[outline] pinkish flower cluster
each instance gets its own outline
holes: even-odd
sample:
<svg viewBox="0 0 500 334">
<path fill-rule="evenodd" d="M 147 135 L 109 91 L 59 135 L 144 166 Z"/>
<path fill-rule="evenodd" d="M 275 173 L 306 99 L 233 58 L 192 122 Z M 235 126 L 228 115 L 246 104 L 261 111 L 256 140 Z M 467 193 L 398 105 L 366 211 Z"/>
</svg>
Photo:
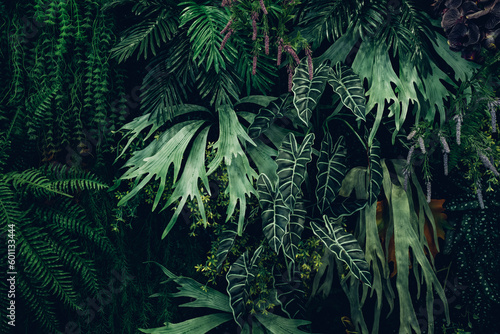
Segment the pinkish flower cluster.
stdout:
<svg viewBox="0 0 500 334">
<path fill-rule="evenodd" d="M 220 51 L 222 51 L 223 50 L 225 45 L 234 31 L 233 29 L 229 28 L 226 35 L 225 36 L 221 43 L 220 47 Z"/>
<path fill-rule="evenodd" d="M 223 0 L 221 4 L 222 7 L 229 6 L 231 6 L 233 4 L 233 0 Z"/>
<path fill-rule="evenodd" d="M 415 147 L 414 145 L 410 147 L 407 157 L 407 164 L 409 165 L 411 162 L 411 160 Z"/>
<path fill-rule="evenodd" d="M 484 166 L 494 173 L 495 176 L 499 177 L 500 175 L 500 174 L 492 163 L 484 153 L 478 152 L 478 155 L 481 161 L 483 162 Z"/>
<path fill-rule="evenodd" d="M 268 55 L 269 55 L 269 36 L 267 32 L 266 31 L 264 35 L 265 49 L 265 54 Z"/>
<path fill-rule="evenodd" d="M 293 81 L 294 68 L 292 64 L 288 64 L 290 65 L 287 65 L 288 77 L 288 90 L 289 92 L 292 91 Z"/>
<path fill-rule="evenodd" d="M 226 33 L 231 26 L 233 22 L 233 19 L 231 19 L 226 25 L 220 33 L 221 35 Z"/>
<path fill-rule="evenodd" d="M 431 184 L 430 180 L 428 180 L 426 181 L 427 195 L 427 203 L 430 203 L 431 201 Z"/>
<path fill-rule="evenodd" d="M 445 152 L 443 152 L 443 159 L 444 171 L 444 175 L 447 176 L 448 174 L 448 154 Z"/>
<path fill-rule="evenodd" d="M 450 153 L 450 149 L 445 137 L 440 133 L 439 136 L 441 144 L 445 153 L 449 154 Z"/>
<path fill-rule="evenodd" d="M 253 32 L 252 36 L 252 40 L 255 41 L 257 37 L 257 21 L 259 17 L 258 13 L 256 12 L 252 12 L 251 14 L 252 24 Z"/>
<path fill-rule="evenodd" d="M 423 154 L 427 154 L 426 153 L 425 145 L 423 137 L 420 136 L 418 139 L 419 146 Z"/>
<path fill-rule="evenodd" d="M 290 45 L 285 45 L 284 48 L 284 50 L 292 56 L 297 64 L 300 64 L 300 60 L 296 53 Z"/>
<path fill-rule="evenodd" d="M 277 66 L 280 66 L 281 64 L 281 60 L 283 44 L 283 40 L 281 37 L 279 41 L 278 42 L 277 62 Z"/>
<path fill-rule="evenodd" d="M 253 59 L 252 71 L 252 75 L 255 75 L 256 74 L 257 62 L 258 55 L 256 54 L 254 54 Z"/>
<path fill-rule="evenodd" d="M 496 119 L 496 110 L 495 110 L 499 105 L 500 107 L 500 100 L 496 100 L 488 103 L 488 108 L 491 115 L 492 133 L 496 133 L 497 132 Z"/>
<path fill-rule="evenodd" d="M 259 0 L 261 8 L 265 16 L 266 14 L 267 16 L 268 12 L 266 8 L 263 0 Z"/>
<path fill-rule="evenodd" d="M 458 145 L 461 145 L 461 126 L 463 121 L 463 117 L 460 113 L 459 115 L 457 115 L 453 118 L 456 122 L 456 141 Z"/>
<path fill-rule="evenodd" d="M 418 131 L 414 130 L 410 132 L 407 137 L 407 140 L 411 140 L 416 134 L 417 132 Z"/>
<path fill-rule="evenodd" d="M 308 68 L 309 79 L 312 80 L 313 78 L 313 66 L 312 57 L 312 53 L 309 47 L 308 46 L 305 50 L 306 56 L 307 56 Z"/>
</svg>

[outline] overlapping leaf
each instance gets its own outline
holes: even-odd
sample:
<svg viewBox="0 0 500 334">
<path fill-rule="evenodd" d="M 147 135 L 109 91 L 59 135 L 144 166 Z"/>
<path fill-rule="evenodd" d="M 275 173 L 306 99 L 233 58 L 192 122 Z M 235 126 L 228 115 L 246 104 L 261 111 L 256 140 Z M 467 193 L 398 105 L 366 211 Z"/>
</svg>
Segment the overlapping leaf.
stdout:
<svg viewBox="0 0 500 334">
<path fill-rule="evenodd" d="M 342 226 L 331 224 L 327 216 L 322 216 L 329 231 L 329 233 L 314 222 L 311 222 L 312 230 L 316 236 L 318 236 L 328 249 L 336 255 L 338 259 L 346 263 L 353 275 L 367 285 L 371 286 L 372 277 L 369 271 L 369 266 L 365 259 L 364 254 L 359 244 L 352 234 L 345 231 Z"/>
<path fill-rule="evenodd" d="M 221 234 L 219 238 L 219 246 L 216 253 L 217 267 L 217 272 L 219 272 L 223 265 L 226 259 L 229 252 L 232 248 L 236 239 L 237 235 L 237 230 L 238 226 L 234 223 L 229 223 Z"/>
<path fill-rule="evenodd" d="M 291 96 L 287 94 L 280 97 L 276 100 L 270 102 L 268 106 L 260 109 L 259 114 L 255 118 L 253 122 L 248 129 L 248 133 L 251 138 L 254 139 L 258 137 L 267 130 L 272 123 L 277 118 L 283 117 L 284 110 L 288 109 L 291 103 Z"/>
<path fill-rule="evenodd" d="M 369 188 L 368 206 L 376 202 L 382 186 L 382 182 L 383 178 L 382 169 L 380 158 L 381 149 L 380 142 L 375 139 L 370 148 L 369 161 L 370 161 L 369 172 L 370 179 Z"/>
<path fill-rule="evenodd" d="M 340 96 L 342 103 L 351 110 L 356 117 L 365 121 L 366 105 L 365 91 L 364 90 L 363 85 L 358 75 L 350 68 L 337 63 L 334 68 L 330 69 L 329 74 L 328 82 L 336 93 Z"/>
<path fill-rule="evenodd" d="M 310 119 L 313 111 L 322 95 L 324 91 L 329 72 L 329 67 L 325 64 L 321 64 L 314 69 L 312 81 L 309 78 L 308 65 L 306 59 L 304 58 L 297 68 L 293 77 L 293 81 L 292 92 L 294 93 L 293 102 L 300 119 L 305 125 L 308 125 Z"/>
<path fill-rule="evenodd" d="M 282 195 L 284 204 L 292 211 L 295 205 L 296 198 L 301 192 L 301 186 L 305 178 L 307 164 L 311 161 L 312 156 L 312 146 L 314 139 L 314 134 L 310 134 L 305 137 L 299 148 L 292 132 L 285 137 L 279 150 L 278 156 L 276 160 L 278 164 L 278 189 L 280 194 Z"/>
<path fill-rule="evenodd" d="M 242 327 L 243 320 L 242 318 L 246 310 L 246 303 L 249 297 L 249 286 L 251 282 L 256 276 L 250 271 L 250 267 L 249 261 L 248 252 L 244 252 L 230 268 L 226 276 L 226 279 L 228 283 L 227 289 L 228 295 L 229 293 L 230 306 L 233 313 L 233 317 L 240 327 Z"/>
<path fill-rule="evenodd" d="M 279 250 L 283 242 L 283 238 L 285 234 L 290 217 L 290 210 L 284 204 L 280 193 L 275 190 L 266 174 L 261 174 L 258 179 L 257 186 L 259 197 L 259 201 L 262 208 L 262 215 L 261 213 L 262 220 L 263 232 L 271 247 L 278 254 Z"/>
<path fill-rule="evenodd" d="M 306 214 L 306 210 L 304 201 L 299 198 L 297 201 L 293 212 L 290 216 L 289 221 L 285 234 L 283 238 L 283 248 L 285 255 L 289 258 L 294 262 L 298 251 L 298 247 L 301 240 L 301 235 L 304 229 L 305 220 Z"/>
<path fill-rule="evenodd" d="M 331 136 L 328 132 L 321 145 L 321 149 L 319 158 L 317 164 L 318 173 L 316 177 L 317 179 L 317 186 L 316 191 L 317 205 L 322 215 L 331 205 L 335 199 L 342 184 L 343 179 L 347 170 L 346 162 L 347 160 L 347 151 L 345 147 L 345 142 L 343 137 L 340 137 L 334 147 L 333 145 Z"/>
</svg>

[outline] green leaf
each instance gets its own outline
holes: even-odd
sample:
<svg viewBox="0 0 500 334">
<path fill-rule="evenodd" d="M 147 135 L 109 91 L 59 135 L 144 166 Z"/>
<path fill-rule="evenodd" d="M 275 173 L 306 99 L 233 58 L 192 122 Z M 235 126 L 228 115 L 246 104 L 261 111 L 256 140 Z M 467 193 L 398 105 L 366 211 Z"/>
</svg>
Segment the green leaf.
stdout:
<svg viewBox="0 0 500 334">
<path fill-rule="evenodd" d="M 362 82 L 357 74 L 350 68 L 346 66 L 342 66 L 341 63 L 337 63 L 334 68 L 330 69 L 328 82 L 336 93 L 340 96 L 342 103 L 351 110 L 356 117 L 365 121 L 366 105 L 365 93 Z"/>
<path fill-rule="evenodd" d="M 228 180 L 228 186 L 225 193 L 229 195 L 229 204 L 226 213 L 227 214 L 226 221 L 228 221 L 234 212 L 237 202 L 240 201 L 240 213 L 238 221 L 238 235 L 242 234 L 246 209 L 246 196 L 251 194 L 258 195 L 253 186 L 253 180 L 258 178 L 257 173 L 251 168 L 247 157 L 241 145 L 247 142 L 256 147 L 255 142 L 249 137 L 244 129 L 239 122 L 235 112 L 230 106 L 223 106 L 218 109 L 219 117 L 219 138 L 213 147 L 217 150 L 214 158 L 208 166 L 207 176 L 215 171 L 221 164 L 223 160 L 227 166 Z"/>
<path fill-rule="evenodd" d="M 276 253 L 279 253 L 287 227 L 290 215 L 290 210 L 285 206 L 281 197 L 280 193 L 275 190 L 266 174 L 261 174 L 258 179 L 257 186 L 259 197 L 259 202 L 262 208 L 262 215 L 261 213 L 263 232 L 271 247 Z"/>
<path fill-rule="evenodd" d="M 337 196 L 347 169 L 346 163 L 347 161 L 347 151 L 345 147 L 345 141 L 343 137 L 340 137 L 334 147 L 333 145 L 331 135 L 327 133 L 321 145 L 321 149 L 317 164 L 318 173 L 316 177 L 317 179 L 317 186 L 316 191 L 317 205 L 322 215 L 329 208 Z"/>
<path fill-rule="evenodd" d="M 172 163 L 173 165 L 173 180 L 176 181 L 181 168 L 182 158 L 186 155 L 185 151 L 191 140 L 200 127 L 203 125 L 204 121 L 188 121 L 176 125 L 165 132 L 161 135 L 158 141 L 154 141 L 144 149 L 140 151 L 136 151 L 123 167 L 130 167 L 120 179 L 130 179 L 137 178 L 137 180 L 143 179 L 140 183 L 135 185 L 131 191 L 119 201 L 118 205 L 124 205 L 128 200 L 134 196 L 156 175 L 156 179 L 160 178 L 160 182 L 159 186 L 152 209 L 155 209 L 164 191 L 168 172 Z"/>
<path fill-rule="evenodd" d="M 175 223 L 185 204 L 188 198 L 193 200 L 196 199 L 199 211 L 206 227 L 208 221 L 207 219 L 199 185 L 199 179 L 203 182 L 206 190 L 210 195 L 210 189 L 205 166 L 205 151 L 208 133 L 210 127 L 205 127 L 198 135 L 194 141 L 182 174 L 178 182 L 173 185 L 174 190 L 172 194 L 169 198 L 163 209 L 180 200 L 174 213 L 170 221 L 162 235 L 162 239 L 164 239 Z"/>
<path fill-rule="evenodd" d="M 294 95 L 293 102 L 299 117 L 302 122 L 307 126 L 312 115 L 312 113 L 324 91 L 330 68 L 326 64 L 322 64 L 316 67 L 313 72 L 313 80 L 309 79 L 308 65 L 305 57 L 296 69 L 293 78 L 293 82 L 292 91 Z"/>
<path fill-rule="evenodd" d="M 330 222 L 328 217 L 324 214 L 323 218 L 328 229 L 329 233 L 314 222 L 311 222 L 311 227 L 314 234 L 324 243 L 326 247 L 336 255 L 338 259 L 347 264 L 353 275 L 363 283 L 369 286 L 371 286 L 372 277 L 369 271 L 369 266 L 365 259 L 362 249 L 353 235 L 345 231 L 342 226 Z"/>
<path fill-rule="evenodd" d="M 301 185 L 305 178 L 307 164 L 312 160 L 312 146 L 314 139 L 314 134 L 312 133 L 305 137 L 300 147 L 298 147 L 295 137 L 291 132 L 284 139 L 278 153 L 276 161 L 278 164 L 278 189 L 280 194 L 282 195 L 284 204 L 292 211 L 294 209 L 296 198 L 301 192 Z"/>
<path fill-rule="evenodd" d="M 249 136 L 253 139 L 259 137 L 262 133 L 266 132 L 275 119 L 283 117 L 284 110 L 288 109 L 291 103 L 291 96 L 288 94 L 280 97 L 276 100 L 272 101 L 269 105 L 265 107 L 260 109 L 258 114 L 248 129 Z"/>
<path fill-rule="evenodd" d="M 304 229 L 305 222 L 306 216 L 306 211 L 305 204 L 303 200 L 299 198 L 297 201 L 293 212 L 290 216 L 289 221 L 285 234 L 283 238 L 283 246 L 284 254 L 294 262 L 295 262 L 296 254 L 298 254 L 298 250 L 299 244 L 301 240 L 301 235 Z"/>
<path fill-rule="evenodd" d="M 282 310 L 286 313 L 289 318 L 295 319 L 305 315 L 306 312 L 304 300 L 306 295 L 304 290 L 302 290 L 303 284 L 300 273 L 295 266 L 291 271 L 291 275 L 289 275 L 289 270 L 281 273 L 274 267 L 273 273 L 276 283 L 274 285 L 277 291 L 278 302 L 280 302 Z"/>
<path fill-rule="evenodd" d="M 303 334 L 307 332 L 301 330 L 297 327 L 308 325 L 312 322 L 306 320 L 294 319 L 289 319 L 276 315 L 272 313 L 267 313 L 266 315 L 260 314 L 255 315 L 258 321 L 272 333 L 277 334 Z"/>
<path fill-rule="evenodd" d="M 249 286 L 251 282 L 255 277 L 253 273 L 249 269 L 250 267 L 248 255 L 248 250 L 237 259 L 230 268 L 226 276 L 226 279 L 228 283 L 227 289 L 228 295 L 229 293 L 230 306 L 232 310 L 234 319 L 240 327 L 242 327 L 243 319 L 242 318 L 246 311 L 246 303 L 249 298 Z"/>
<path fill-rule="evenodd" d="M 230 250 L 232 249 L 237 236 L 237 232 L 238 224 L 230 222 L 229 224 L 226 224 L 225 228 L 220 235 L 219 240 L 219 245 L 216 253 L 217 265 L 217 272 L 219 272 L 223 265 L 225 261 Z"/>
<path fill-rule="evenodd" d="M 228 321 L 232 318 L 230 314 L 226 313 L 216 313 L 194 318 L 178 323 L 170 323 L 166 326 L 152 329 L 140 329 L 138 330 L 144 333 L 163 334 L 161 333 L 170 334 L 189 334 L 196 333 L 203 334 L 208 332 L 214 328 Z"/>
<path fill-rule="evenodd" d="M 352 199 L 348 198 L 341 201 L 336 201 L 325 211 L 329 217 L 335 220 L 346 216 L 350 216 L 355 213 L 362 209 L 366 206 L 367 202 L 366 200 L 358 199 Z"/>
<path fill-rule="evenodd" d="M 277 182 L 277 169 L 278 167 L 276 161 L 272 157 L 277 157 L 277 151 L 265 144 L 259 139 L 254 139 L 254 142 L 258 145 L 255 147 L 251 146 L 247 149 L 247 153 L 255 164 L 258 170 L 259 174 L 265 173 L 270 179 L 273 184 Z"/>
<path fill-rule="evenodd" d="M 262 107 L 267 107 L 271 102 L 276 100 L 277 98 L 272 96 L 258 95 L 249 95 L 251 96 L 244 97 L 238 100 L 238 102 L 234 104 L 236 105 L 248 103 L 260 105 Z"/>
<path fill-rule="evenodd" d="M 376 202 L 382 186 L 382 181 L 383 177 L 380 157 L 381 149 L 379 141 L 375 139 L 370 148 L 369 159 L 370 163 L 369 170 L 370 181 L 369 186 L 369 192 L 368 205 L 371 205 Z"/>
</svg>

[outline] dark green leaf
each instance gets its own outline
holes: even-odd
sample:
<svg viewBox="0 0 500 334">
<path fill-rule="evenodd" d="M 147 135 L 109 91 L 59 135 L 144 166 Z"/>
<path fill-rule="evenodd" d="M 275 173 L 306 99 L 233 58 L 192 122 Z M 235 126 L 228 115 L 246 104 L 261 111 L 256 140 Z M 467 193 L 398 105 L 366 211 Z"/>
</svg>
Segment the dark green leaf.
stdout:
<svg viewBox="0 0 500 334">
<path fill-rule="evenodd" d="M 365 116 L 366 112 L 366 100 L 363 85 L 358 75 L 350 68 L 337 63 L 334 68 L 330 70 L 328 82 L 332 87 L 335 92 L 339 95 L 343 104 L 350 109 L 357 118 L 358 119 L 366 120 Z"/>
</svg>

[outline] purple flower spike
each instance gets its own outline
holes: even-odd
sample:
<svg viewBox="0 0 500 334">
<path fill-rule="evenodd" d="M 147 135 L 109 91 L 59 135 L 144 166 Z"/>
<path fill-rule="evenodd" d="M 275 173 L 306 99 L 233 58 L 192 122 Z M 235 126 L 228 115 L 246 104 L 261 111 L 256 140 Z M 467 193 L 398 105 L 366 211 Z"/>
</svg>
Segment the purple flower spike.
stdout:
<svg viewBox="0 0 500 334">
<path fill-rule="evenodd" d="M 269 37 L 267 33 L 267 31 L 264 36 L 265 46 L 265 54 L 268 55 L 269 55 Z"/>
<path fill-rule="evenodd" d="M 231 19 L 220 33 L 221 35 L 226 33 L 232 24 L 233 23 L 233 19 Z"/>
<path fill-rule="evenodd" d="M 418 140 L 419 146 L 423 154 L 426 154 L 425 144 L 423 138 L 424 137 L 419 137 Z"/>
<path fill-rule="evenodd" d="M 458 145 L 461 145 L 461 126 L 463 119 L 461 114 L 455 116 L 454 119 L 456 122 L 456 141 Z"/>
<path fill-rule="evenodd" d="M 441 134 L 439 134 L 439 137 L 443 148 L 445 152 L 445 153 L 449 154 L 450 153 L 450 149 L 445 137 Z"/>
<path fill-rule="evenodd" d="M 279 42 L 278 43 L 277 63 L 277 66 L 280 66 L 281 64 L 282 49 L 283 45 L 282 43 L 283 41 L 281 38 Z"/>
<path fill-rule="evenodd" d="M 265 15 L 269 14 L 268 13 L 263 0 L 259 0 L 261 8 L 264 14 Z"/>
<path fill-rule="evenodd" d="M 427 182 L 426 180 L 427 194 L 427 203 L 430 203 L 431 201 L 431 183 L 429 179 Z"/>
<path fill-rule="evenodd" d="M 285 51 L 291 55 L 294 59 L 298 66 L 299 63 L 300 65 L 300 60 L 297 55 L 296 53 L 290 45 L 285 45 L 284 47 Z"/>
<path fill-rule="evenodd" d="M 292 91 L 293 81 L 293 74 L 294 70 L 293 65 L 289 64 L 287 67 L 288 75 L 288 90 L 289 92 Z"/>
<path fill-rule="evenodd" d="M 492 163 L 483 153 L 479 152 L 478 151 L 478 156 L 485 166 L 487 168 L 494 173 L 495 176 L 499 177 L 500 175 L 500 174 Z"/>
<path fill-rule="evenodd" d="M 488 105 L 489 111 L 491 115 L 492 133 L 496 133 L 497 132 L 496 119 L 496 110 L 495 110 L 498 105 L 500 105 L 500 101 L 491 101 L 493 102 L 489 102 Z"/>
<path fill-rule="evenodd" d="M 407 137 L 407 140 L 411 140 L 416 134 L 417 132 L 418 131 L 414 130 L 410 132 Z"/>
<path fill-rule="evenodd" d="M 253 59 L 252 71 L 252 75 L 255 75 L 256 74 L 257 62 L 258 55 L 256 54 L 254 54 Z"/>
<path fill-rule="evenodd" d="M 251 17 L 252 21 L 252 25 L 253 31 L 252 40 L 255 41 L 257 37 L 257 25 L 258 13 L 256 12 L 252 12 Z"/>
<path fill-rule="evenodd" d="M 229 28 L 229 29 L 222 42 L 221 41 L 220 51 L 222 51 L 223 50 L 225 45 L 234 31 L 232 30 L 234 29 Z"/>
<path fill-rule="evenodd" d="M 447 176 L 448 174 L 448 155 L 445 151 L 443 154 L 443 155 L 444 175 Z"/>
<path fill-rule="evenodd" d="M 407 156 L 407 164 L 409 165 L 411 163 L 411 159 L 415 148 L 414 144 L 410 149 Z"/>
</svg>

